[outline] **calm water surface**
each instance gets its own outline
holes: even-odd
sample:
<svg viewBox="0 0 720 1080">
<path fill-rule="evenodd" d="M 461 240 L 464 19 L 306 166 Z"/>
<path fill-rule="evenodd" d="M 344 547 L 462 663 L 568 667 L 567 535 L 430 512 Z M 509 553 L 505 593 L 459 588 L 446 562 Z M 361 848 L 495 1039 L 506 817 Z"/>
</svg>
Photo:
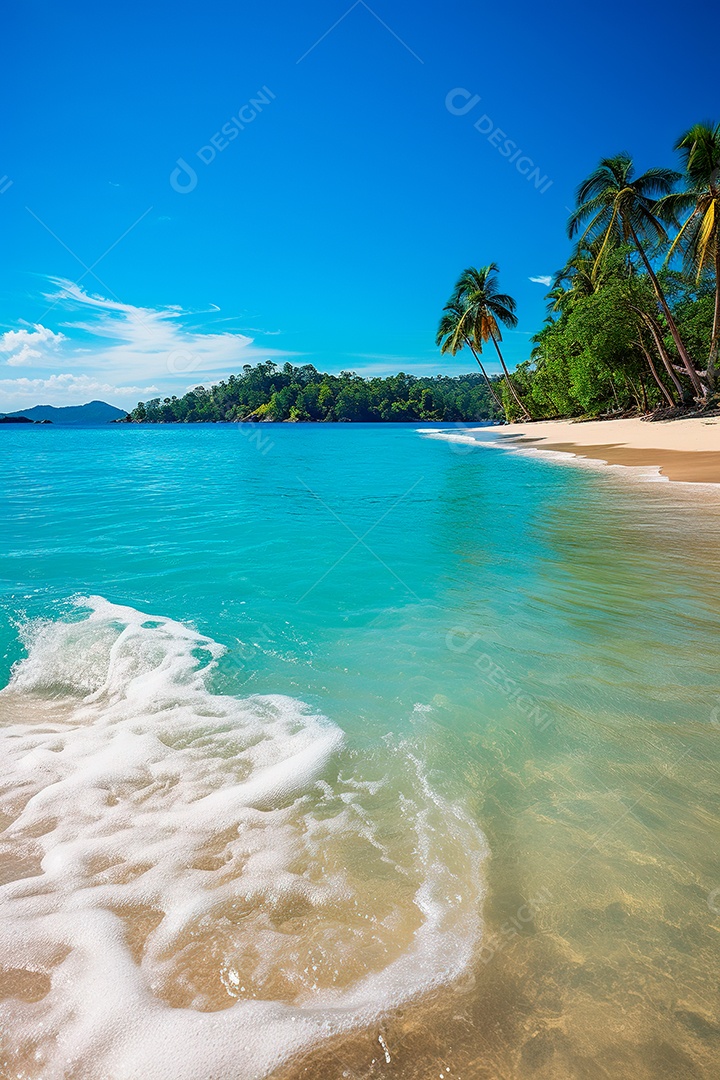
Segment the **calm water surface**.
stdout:
<svg viewBox="0 0 720 1080">
<path fill-rule="evenodd" d="M 650 482 L 617 470 L 567 466 L 536 456 L 428 437 L 411 426 L 213 426 L 2 430 L 0 655 L 0 737 L 7 766 L 0 781 L 0 965 L 0 1075 L 38 1080 L 137 1077 L 403 1078 L 712 1078 L 720 1072 L 718 795 L 720 566 L 720 497 L 709 487 Z"/>
</svg>

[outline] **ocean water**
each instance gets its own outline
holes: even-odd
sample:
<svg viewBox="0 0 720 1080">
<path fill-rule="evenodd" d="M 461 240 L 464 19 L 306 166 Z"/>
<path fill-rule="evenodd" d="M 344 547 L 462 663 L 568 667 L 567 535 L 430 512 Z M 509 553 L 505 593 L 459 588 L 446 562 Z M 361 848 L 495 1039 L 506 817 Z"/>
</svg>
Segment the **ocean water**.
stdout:
<svg viewBox="0 0 720 1080">
<path fill-rule="evenodd" d="M 211 425 L 5 430 L 1 434 L 0 749 L 0 1076 L 31 1080 L 238 1080 L 392 1076 L 408 1080 L 717 1077 L 720 1067 L 719 651 L 720 595 L 719 498 L 715 488 L 659 482 L 647 472 L 584 466 L 498 447 L 493 429 L 475 444 L 457 430 L 432 431 L 408 425 Z"/>
</svg>

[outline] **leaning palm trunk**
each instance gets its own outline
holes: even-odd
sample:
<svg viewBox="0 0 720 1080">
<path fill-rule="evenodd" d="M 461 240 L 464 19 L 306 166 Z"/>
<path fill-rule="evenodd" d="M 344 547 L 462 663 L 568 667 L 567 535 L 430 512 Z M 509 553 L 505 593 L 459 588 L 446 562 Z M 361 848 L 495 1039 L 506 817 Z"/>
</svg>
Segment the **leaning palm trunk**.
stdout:
<svg viewBox="0 0 720 1080">
<path fill-rule="evenodd" d="M 640 411 L 644 410 L 642 400 L 633 382 L 627 374 L 624 374 L 625 383 L 628 390 L 635 403 L 636 408 Z"/>
<path fill-rule="evenodd" d="M 650 353 L 644 343 L 640 339 L 637 343 L 645 357 L 649 366 L 654 379 L 668 403 L 671 407 L 675 406 L 676 402 L 665 385 L 660 378 Z"/>
<path fill-rule="evenodd" d="M 683 364 L 699 399 L 704 400 L 707 395 L 707 389 L 703 385 L 696 369 L 686 349 L 678 330 L 661 286 L 647 256 L 635 230 L 631 224 L 630 229 L 636 247 L 640 255 L 651 282 L 659 303 L 664 313 L 670 331 Z"/>
<path fill-rule="evenodd" d="M 503 412 L 505 412 L 504 407 L 494 388 L 478 355 L 471 341 L 467 338 L 463 339 L 469 347 L 478 365 L 486 383 L 489 391 L 498 407 Z"/>
<path fill-rule="evenodd" d="M 523 419 L 528 420 L 532 419 L 531 415 L 516 391 L 511 379 L 495 336 L 491 333 L 490 335 L 496 350 L 509 388 L 511 393 L 522 413 Z"/>
<path fill-rule="evenodd" d="M 632 308 L 639 313 L 648 327 L 659 355 L 678 395 L 678 400 L 681 401 L 685 400 L 686 392 L 681 383 L 676 373 L 664 344 L 660 328 L 655 320 L 648 314 L 637 308 Z"/>
<path fill-rule="evenodd" d="M 710 393 L 714 393 L 717 385 L 717 365 L 720 342 L 720 225 L 716 224 L 715 251 L 715 297 L 712 335 L 707 367 L 707 382 Z"/>
</svg>

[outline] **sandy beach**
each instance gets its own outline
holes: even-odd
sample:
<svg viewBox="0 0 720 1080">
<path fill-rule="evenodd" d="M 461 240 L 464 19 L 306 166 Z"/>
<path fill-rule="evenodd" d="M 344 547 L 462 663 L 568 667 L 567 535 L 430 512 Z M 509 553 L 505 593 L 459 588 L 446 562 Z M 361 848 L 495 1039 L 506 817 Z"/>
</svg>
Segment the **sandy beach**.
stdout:
<svg viewBox="0 0 720 1080">
<path fill-rule="evenodd" d="M 603 421 L 547 421 L 512 424 L 503 429 L 500 438 L 545 450 L 573 453 L 583 457 L 605 461 L 609 464 L 636 467 L 657 467 L 668 480 L 699 483 L 720 483 L 720 416 L 708 416 L 666 421 L 650 422 L 638 418 Z"/>
</svg>

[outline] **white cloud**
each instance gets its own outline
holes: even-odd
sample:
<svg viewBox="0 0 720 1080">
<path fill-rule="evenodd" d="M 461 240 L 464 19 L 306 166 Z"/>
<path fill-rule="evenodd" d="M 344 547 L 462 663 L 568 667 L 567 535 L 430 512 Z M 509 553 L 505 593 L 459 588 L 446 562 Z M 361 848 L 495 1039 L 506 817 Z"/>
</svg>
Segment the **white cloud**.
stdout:
<svg viewBox="0 0 720 1080">
<path fill-rule="evenodd" d="M 33 349 L 28 345 L 24 345 L 20 350 L 7 359 L 8 366 L 21 366 L 32 363 L 36 359 L 41 358 L 42 354 L 38 351 Z"/>
<path fill-rule="evenodd" d="M 6 363 L 11 366 L 19 366 L 31 363 L 33 360 L 41 358 L 43 354 L 42 347 L 55 347 L 66 338 L 62 333 L 56 333 L 40 324 L 34 324 L 31 330 L 22 329 L 14 331 L 8 331 L 0 335 L 0 354 L 9 354 Z"/>
<path fill-rule="evenodd" d="M 200 324 L 198 318 L 210 315 L 215 322 L 216 304 L 207 312 L 187 312 L 175 304 L 157 308 L 136 306 L 86 292 L 82 287 L 64 279 L 50 278 L 54 290 L 44 294 L 54 313 L 63 313 L 58 332 L 39 324 L 0 334 L 0 371 L 6 353 L 6 365 L 32 367 L 31 377 L 26 380 L 0 380 L 3 395 L 17 394 L 19 406 L 27 406 L 26 393 L 62 394 L 64 403 L 79 403 L 89 393 L 109 397 L 113 404 L 132 405 L 143 395 L 182 393 L 189 377 L 196 383 L 216 381 L 250 363 L 268 359 L 281 360 L 297 354 L 259 347 L 248 334 L 226 330 L 214 330 Z"/>
<path fill-rule="evenodd" d="M 363 377 L 385 377 L 395 375 L 401 370 L 408 374 L 419 377 L 445 375 L 453 376 L 461 374 L 478 374 L 479 370 L 470 354 L 461 354 L 456 357 L 440 357 L 437 361 L 427 362 L 412 360 L 408 363 L 400 363 L 395 359 L 390 362 L 371 363 L 356 367 L 351 363 L 335 363 L 322 369 L 338 375 L 341 370 L 353 370 Z M 489 373 L 501 372 L 499 363 L 490 359 L 483 359 L 483 365 Z"/>
<path fill-rule="evenodd" d="M 19 403 L 19 408 L 36 404 L 53 404 L 60 400 L 62 404 L 73 404 L 81 400 L 85 402 L 98 395 L 117 394 L 136 396 L 151 395 L 158 392 L 158 386 L 115 386 L 105 383 L 86 375 L 77 376 L 69 373 L 63 373 L 45 378 L 32 378 L 0 379 L 0 401 L 7 405 L 2 411 L 12 411 L 7 402 Z M 48 402 L 39 400 L 44 395 L 49 395 L 54 399 Z"/>
<path fill-rule="evenodd" d="M 93 369 L 121 370 L 142 377 L 169 377 L 194 371 L 216 372 L 235 369 L 248 361 L 248 352 L 254 360 L 267 356 L 269 350 L 252 349 L 253 339 L 241 333 L 228 331 L 216 332 L 182 326 L 184 321 L 191 320 L 192 314 L 174 305 L 156 309 L 131 305 L 86 293 L 81 287 L 59 279 L 53 279 L 59 290 L 46 298 L 79 313 L 80 321 L 64 323 L 64 327 L 96 339 L 93 350 Z"/>
<path fill-rule="evenodd" d="M 538 276 L 533 276 L 529 277 L 530 282 L 541 284 L 548 287 L 552 284 L 552 275 L 542 275 Z"/>
<path fill-rule="evenodd" d="M 389 361 L 395 364 L 406 362 L 407 363 L 416 363 L 421 362 L 417 356 L 377 353 L 350 353 L 346 355 L 356 358 L 385 361 Z M 426 353 L 431 350 L 425 350 Z"/>
</svg>

